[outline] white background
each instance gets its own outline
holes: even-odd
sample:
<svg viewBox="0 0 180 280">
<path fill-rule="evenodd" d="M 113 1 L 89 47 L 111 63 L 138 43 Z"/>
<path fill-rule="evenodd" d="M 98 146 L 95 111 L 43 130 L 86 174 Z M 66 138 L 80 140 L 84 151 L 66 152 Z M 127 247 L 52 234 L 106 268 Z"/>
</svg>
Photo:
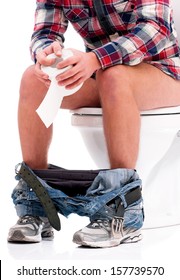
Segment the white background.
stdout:
<svg viewBox="0 0 180 280">
<path fill-rule="evenodd" d="M 178 227 L 175 227 L 145 231 L 143 241 L 137 244 L 102 250 L 79 249 L 71 241 L 73 232 L 79 229 L 87 223 L 86 219 L 72 216 L 68 220 L 62 219 L 62 232 L 56 233 L 54 242 L 43 242 L 39 244 L 27 245 L 17 245 L 7 244 L 6 239 L 9 227 L 16 222 L 16 214 L 10 196 L 13 189 L 16 183 L 14 179 L 14 166 L 22 160 L 19 143 L 17 121 L 17 110 L 20 80 L 23 72 L 28 65 L 32 63 L 29 54 L 29 44 L 33 26 L 35 1 L 27 0 L 11 1 L 1 3 L 0 31 L 1 37 L 0 51 L 1 55 L 1 89 L 0 96 L 1 100 L 0 115 L 1 132 L 0 139 L 0 185 L 1 189 L 0 202 L 1 233 L 0 237 L 0 256 L 4 261 L 4 275 L 10 275 L 16 279 L 13 270 L 8 270 L 9 264 L 15 269 L 17 268 L 15 260 L 19 260 L 19 265 L 23 265 L 26 260 L 37 260 L 41 263 L 42 260 L 72 260 L 81 260 L 78 265 L 81 265 L 82 260 L 87 261 L 100 260 L 109 260 L 109 263 L 113 265 L 114 261 L 120 260 L 132 265 L 132 260 L 139 260 L 141 265 L 145 261 L 146 265 L 161 265 L 172 267 L 171 275 L 173 280 L 173 273 L 177 260 L 174 253 L 180 251 L 179 236 L 180 231 Z M 89 157 L 77 132 L 70 124 L 70 116 L 69 112 L 60 112 L 55 122 L 55 135 L 50 152 L 50 162 L 60 165 L 67 168 L 93 168 L 94 164 Z M 74 48 L 83 49 L 82 42 L 79 38 L 75 37 L 71 30 L 67 34 L 67 46 L 73 46 Z M 53 265 L 50 261 L 49 266 Z"/>
</svg>

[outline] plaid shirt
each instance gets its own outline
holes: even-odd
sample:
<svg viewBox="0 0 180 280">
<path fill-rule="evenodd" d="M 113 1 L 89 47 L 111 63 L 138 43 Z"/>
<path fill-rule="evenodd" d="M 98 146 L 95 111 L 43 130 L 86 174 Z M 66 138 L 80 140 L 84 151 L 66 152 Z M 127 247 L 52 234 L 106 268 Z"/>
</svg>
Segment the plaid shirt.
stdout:
<svg viewBox="0 0 180 280">
<path fill-rule="evenodd" d="M 143 61 L 154 65 L 172 77 L 180 80 L 180 54 L 177 41 L 177 37 L 173 22 L 171 5 L 169 0 L 95 0 L 102 1 L 105 14 L 113 34 L 109 35 L 102 28 L 97 17 L 93 4 L 93 0 L 37 0 L 34 31 L 32 36 L 31 47 L 32 56 L 35 61 L 36 52 L 45 47 L 54 41 L 59 41 L 63 46 L 64 38 L 64 34 L 70 21 L 74 27 L 83 39 L 87 50 L 95 52 L 101 64 L 102 69 L 118 64 L 137 65 Z"/>
</svg>

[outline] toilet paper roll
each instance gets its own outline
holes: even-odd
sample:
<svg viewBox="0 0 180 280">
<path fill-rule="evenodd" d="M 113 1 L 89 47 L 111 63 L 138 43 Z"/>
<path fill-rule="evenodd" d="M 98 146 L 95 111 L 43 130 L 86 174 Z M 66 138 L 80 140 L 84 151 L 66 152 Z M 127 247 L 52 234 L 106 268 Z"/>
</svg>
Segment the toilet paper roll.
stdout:
<svg viewBox="0 0 180 280">
<path fill-rule="evenodd" d="M 48 74 L 49 78 L 51 82 L 50 86 L 46 95 L 39 107 L 38 107 L 36 111 L 39 116 L 47 128 L 52 124 L 60 108 L 62 101 L 64 97 L 72 94 L 79 90 L 81 88 L 82 84 L 72 89 L 67 89 L 63 86 L 59 86 L 56 80 L 56 76 L 64 72 L 72 67 L 73 66 L 69 66 L 61 69 L 57 69 L 56 67 L 59 62 L 71 56 L 73 56 L 73 53 L 69 50 L 63 49 L 62 52 L 62 56 L 58 58 L 55 54 L 51 54 L 47 57 L 50 58 L 56 58 L 55 62 L 53 65 L 49 66 L 43 66 L 41 67 L 42 71 Z"/>
</svg>

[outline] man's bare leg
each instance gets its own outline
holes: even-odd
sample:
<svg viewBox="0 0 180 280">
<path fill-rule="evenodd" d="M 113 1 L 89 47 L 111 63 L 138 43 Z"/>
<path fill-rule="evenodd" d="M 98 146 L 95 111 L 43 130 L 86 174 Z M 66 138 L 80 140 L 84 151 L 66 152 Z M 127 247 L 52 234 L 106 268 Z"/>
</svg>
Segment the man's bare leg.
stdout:
<svg viewBox="0 0 180 280">
<path fill-rule="evenodd" d="M 44 126 L 40 119 L 35 111 L 43 99 L 48 89 L 39 81 L 35 77 L 33 73 L 33 67 L 29 67 L 25 72 L 22 78 L 20 89 L 20 94 L 18 110 L 18 118 L 19 130 L 23 160 L 30 166 L 35 169 L 36 168 L 47 168 L 47 153 L 48 147 L 51 141 L 52 133 L 52 126 L 48 129 Z M 45 151 L 42 154 L 41 150 Z"/>
<path fill-rule="evenodd" d="M 30 66 L 25 72 L 22 78 L 20 89 L 20 94 L 18 112 L 18 119 L 21 147 L 23 159 L 32 169 L 39 169 L 47 168 L 48 160 L 48 152 L 52 137 L 53 129 L 52 125 L 47 129 L 40 119 L 36 112 L 36 110 L 40 104 L 44 97 L 47 91 L 46 86 L 38 80 L 34 74 L 34 66 Z M 70 97 L 71 98 L 67 97 L 63 102 L 63 108 L 72 109 L 87 106 L 95 107 L 100 106 L 99 99 L 97 93 L 95 82 L 93 79 L 89 79 L 83 86 L 81 90 Z"/>
<path fill-rule="evenodd" d="M 143 64 L 136 66 L 116 66 L 97 73 L 97 82 L 101 103 L 103 110 L 104 129 L 105 133 L 111 168 L 135 168 L 138 153 L 140 124 L 140 111 L 156 108 L 180 105 L 180 81 L 177 81 L 165 74 L 155 67 L 147 64 Z"/>
</svg>

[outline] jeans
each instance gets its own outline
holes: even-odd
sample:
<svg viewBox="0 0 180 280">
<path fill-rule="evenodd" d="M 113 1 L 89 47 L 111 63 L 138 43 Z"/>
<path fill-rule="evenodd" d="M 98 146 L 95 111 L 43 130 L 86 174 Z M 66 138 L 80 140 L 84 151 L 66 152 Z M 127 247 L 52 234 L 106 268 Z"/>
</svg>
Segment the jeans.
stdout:
<svg viewBox="0 0 180 280">
<path fill-rule="evenodd" d="M 69 196 L 60 190 L 51 187 L 43 180 L 38 177 L 42 182 L 44 187 L 48 192 L 58 212 L 67 217 L 72 213 L 75 213 L 81 216 L 86 216 L 93 220 L 97 217 L 106 218 L 112 218 L 114 214 L 113 207 L 107 204 L 115 198 L 120 197 L 125 208 L 124 217 L 124 227 L 132 227 L 137 229 L 142 227 L 144 218 L 143 207 L 143 202 L 142 198 L 136 201 L 127 207 L 125 196 L 127 192 L 141 186 L 141 181 L 136 171 L 132 169 L 112 169 L 108 170 L 100 171 L 90 186 L 87 190 L 85 195 L 78 194 L 72 197 Z M 33 190 L 28 186 L 24 180 L 16 176 L 16 179 L 19 181 L 12 194 L 13 203 L 15 204 L 17 215 L 21 217 L 25 215 L 39 216 L 44 217 L 46 215 L 40 202 Z"/>
</svg>

